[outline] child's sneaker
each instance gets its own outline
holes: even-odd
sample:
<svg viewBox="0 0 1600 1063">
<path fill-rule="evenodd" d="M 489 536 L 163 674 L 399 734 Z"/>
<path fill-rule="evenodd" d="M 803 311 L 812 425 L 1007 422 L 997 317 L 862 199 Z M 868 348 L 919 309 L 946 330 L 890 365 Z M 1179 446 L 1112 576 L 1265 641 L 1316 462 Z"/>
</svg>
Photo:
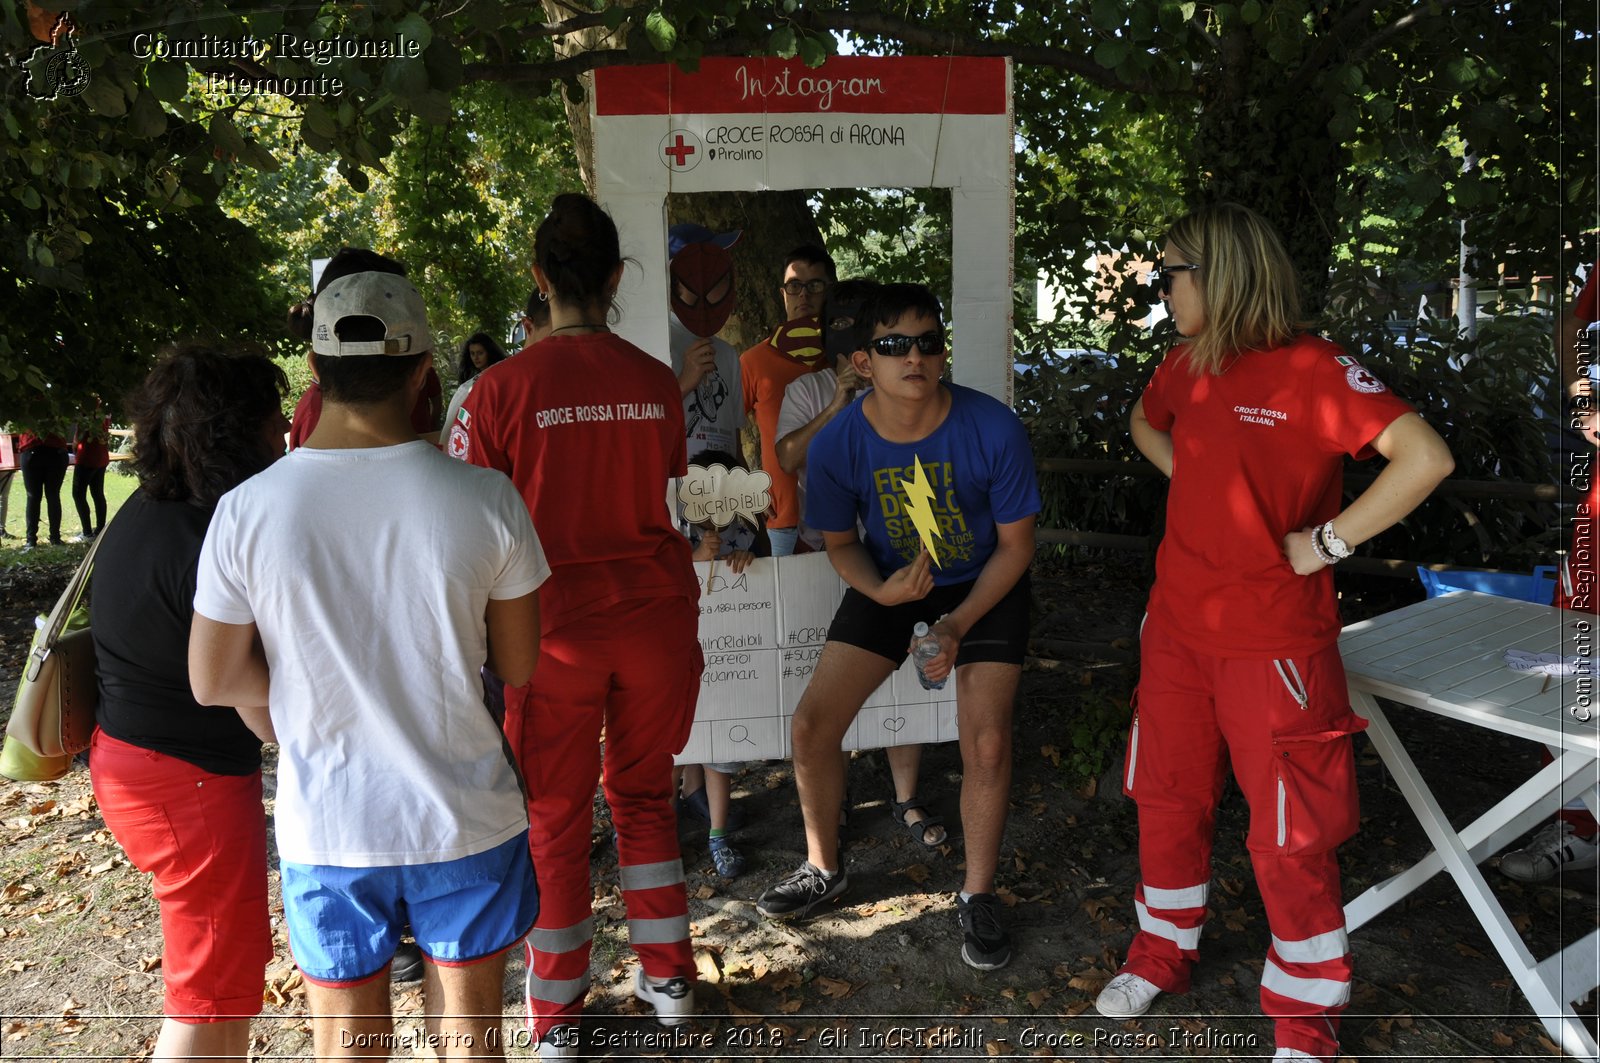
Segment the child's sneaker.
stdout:
<svg viewBox="0 0 1600 1063">
<path fill-rule="evenodd" d="M 1505 875 L 1520 882 L 1537 883 L 1548 881 L 1563 872 L 1588 870 L 1600 865 L 1600 847 L 1595 840 L 1576 836 L 1572 823 L 1558 818 L 1535 833 L 1524 848 L 1503 854 L 1499 867 Z"/>
<path fill-rule="evenodd" d="M 718 875 L 726 880 L 738 877 L 745 868 L 745 859 L 726 837 L 710 837 L 709 847 Z"/>
<path fill-rule="evenodd" d="M 695 999 L 692 985 L 682 976 L 659 980 L 647 976 L 641 967 L 635 973 L 634 988 L 635 996 L 655 1009 L 657 1021 L 663 1025 L 676 1025 L 685 1022 L 695 1012 Z"/>
</svg>

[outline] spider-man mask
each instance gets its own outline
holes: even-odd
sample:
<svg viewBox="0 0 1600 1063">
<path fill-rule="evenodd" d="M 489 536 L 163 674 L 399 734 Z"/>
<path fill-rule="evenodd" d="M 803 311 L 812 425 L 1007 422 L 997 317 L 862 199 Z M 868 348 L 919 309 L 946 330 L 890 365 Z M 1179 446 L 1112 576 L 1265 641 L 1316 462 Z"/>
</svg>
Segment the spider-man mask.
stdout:
<svg viewBox="0 0 1600 1063">
<path fill-rule="evenodd" d="M 692 333 L 703 338 L 715 335 L 725 324 L 734 309 L 734 280 L 732 256 L 728 251 L 712 243 L 702 242 L 684 246 L 671 260 L 669 270 L 672 283 L 670 298 L 671 307 L 681 323 Z"/>
</svg>

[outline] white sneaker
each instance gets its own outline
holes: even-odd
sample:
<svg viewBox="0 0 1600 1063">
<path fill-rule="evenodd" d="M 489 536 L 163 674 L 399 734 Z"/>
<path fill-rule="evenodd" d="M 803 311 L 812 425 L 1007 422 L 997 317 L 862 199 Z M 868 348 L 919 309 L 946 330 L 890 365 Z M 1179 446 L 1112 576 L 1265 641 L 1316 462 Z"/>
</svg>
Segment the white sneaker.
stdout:
<svg viewBox="0 0 1600 1063">
<path fill-rule="evenodd" d="M 1137 1017 L 1144 1014 L 1161 991 L 1156 985 L 1139 976 L 1128 972 L 1116 975 L 1102 990 L 1095 1001 L 1095 1008 L 1103 1017 L 1120 1019 Z"/>
<path fill-rule="evenodd" d="M 1544 882 L 1556 877 L 1562 872 L 1588 870 L 1600 865 L 1600 847 L 1595 840 L 1577 837 L 1572 823 L 1557 818 L 1532 836 L 1525 848 L 1505 853 L 1500 860 L 1500 871 L 1514 880 L 1530 883 Z"/>
<path fill-rule="evenodd" d="M 567 1024 L 552 1027 L 535 1046 L 535 1058 L 542 1060 L 569 1058 L 575 1059 L 580 1058 L 581 1037 L 578 1025 Z"/>
<path fill-rule="evenodd" d="M 686 978 L 680 976 L 668 979 L 658 980 L 648 976 L 639 967 L 635 972 L 634 989 L 636 998 L 654 1007 L 659 1024 L 670 1026 L 683 1023 L 695 1013 L 695 999 L 693 987 Z"/>
<path fill-rule="evenodd" d="M 1274 1059 L 1309 1059 L 1314 1060 L 1320 1058 L 1312 1054 L 1297 1049 L 1284 1047 L 1278 1047 L 1273 1058 Z"/>
</svg>

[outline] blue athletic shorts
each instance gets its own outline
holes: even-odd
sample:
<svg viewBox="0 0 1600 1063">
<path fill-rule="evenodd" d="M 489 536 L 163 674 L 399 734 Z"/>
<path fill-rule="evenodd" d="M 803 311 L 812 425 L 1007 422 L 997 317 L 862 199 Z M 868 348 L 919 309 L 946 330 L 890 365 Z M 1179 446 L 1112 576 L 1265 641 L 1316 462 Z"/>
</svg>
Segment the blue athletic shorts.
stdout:
<svg viewBox="0 0 1600 1063">
<path fill-rule="evenodd" d="M 451 861 L 401 866 L 348 867 L 281 862 L 283 905 L 293 956 L 307 981 L 333 987 L 356 985 L 386 973 L 407 922 L 426 959 L 442 966 L 466 966 L 499 954 L 525 938 L 538 915 L 538 898 L 526 831 L 489 851 Z"/>
</svg>

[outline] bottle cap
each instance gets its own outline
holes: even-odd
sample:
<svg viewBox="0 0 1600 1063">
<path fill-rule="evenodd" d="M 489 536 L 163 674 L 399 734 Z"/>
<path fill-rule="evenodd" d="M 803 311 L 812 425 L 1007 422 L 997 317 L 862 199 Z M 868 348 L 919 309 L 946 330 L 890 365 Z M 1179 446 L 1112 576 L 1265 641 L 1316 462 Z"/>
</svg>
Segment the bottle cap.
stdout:
<svg viewBox="0 0 1600 1063">
<path fill-rule="evenodd" d="M 929 633 L 929 625 L 924 622 L 919 622 L 915 624 L 913 631 L 914 637 L 919 638 L 926 637 Z"/>
</svg>

